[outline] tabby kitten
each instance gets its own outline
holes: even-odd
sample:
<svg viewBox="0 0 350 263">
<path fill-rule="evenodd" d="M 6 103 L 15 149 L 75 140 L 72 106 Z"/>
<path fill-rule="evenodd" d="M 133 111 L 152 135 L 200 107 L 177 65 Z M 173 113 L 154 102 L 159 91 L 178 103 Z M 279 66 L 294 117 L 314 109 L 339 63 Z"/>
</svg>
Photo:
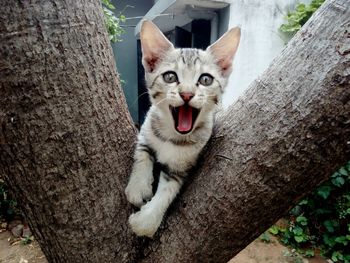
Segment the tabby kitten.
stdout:
<svg viewBox="0 0 350 263">
<path fill-rule="evenodd" d="M 240 28 L 233 28 L 216 42 L 204 51 L 190 48 L 176 49 L 153 23 L 147 20 L 142 23 L 140 36 L 143 56 L 142 61 L 145 71 L 145 77 L 152 105 L 140 130 L 134 157 L 134 163 L 130 179 L 125 191 L 128 202 L 142 209 L 130 216 L 129 222 L 133 231 L 139 236 L 145 236 L 152 237 L 160 225 L 166 210 L 178 193 L 183 182 L 188 172 L 196 163 L 199 154 L 211 136 L 216 108 L 220 102 L 231 71 L 232 60 L 237 50 L 240 38 Z M 161 167 L 161 171 L 157 189 L 154 195 L 152 191 L 153 175 L 152 171 L 155 161 Z"/>
</svg>

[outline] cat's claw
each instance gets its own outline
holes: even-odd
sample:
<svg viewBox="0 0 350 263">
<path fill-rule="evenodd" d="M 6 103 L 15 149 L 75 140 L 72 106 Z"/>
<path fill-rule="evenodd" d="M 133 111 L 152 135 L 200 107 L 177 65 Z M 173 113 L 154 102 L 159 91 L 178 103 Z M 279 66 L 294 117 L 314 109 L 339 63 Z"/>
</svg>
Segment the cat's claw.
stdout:
<svg viewBox="0 0 350 263">
<path fill-rule="evenodd" d="M 145 205 L 139 212 L 132 214 L 129 218 L 129 223 L 134 233 L 139 236 L 148 236 L 146 237 L 152 238 L 155 233 L 159 227 L 161 223 L 162 217 L 158 217 L 151 209 L 148 209 Z"/>
<path fill-rule="evenodd" d="M 152 189 L 152 185 L 145 180 L 131 180 L 125 190 L 126 197 L 129 202 L 137 207 L 140 207 L 145 204 L 145 201 L 147 201 L 151 199 L 153 195 Z"/>
</svg>

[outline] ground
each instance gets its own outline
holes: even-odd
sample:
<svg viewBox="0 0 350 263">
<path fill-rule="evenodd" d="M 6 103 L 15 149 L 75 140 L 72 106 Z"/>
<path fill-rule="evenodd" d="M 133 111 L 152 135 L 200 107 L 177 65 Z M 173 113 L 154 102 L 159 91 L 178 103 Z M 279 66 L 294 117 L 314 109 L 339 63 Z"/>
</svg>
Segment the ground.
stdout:
<svg viewBox="0 0 350 263">
<path fill-rule="evenodd" d="M 327 263 L 326 259 L 316 258 L 310 260 L 304 259 L 297 255 L 287 248 L 283 246 L 272 236 L 270 243 L 265 243 L 258 239 L 252 243 L 228 263 Z M 11 233 L 8 231 L 4 231 L 0 233 L 0 263 L 48 263 L 37 242 L 35 241 L 30 244 L 24 245 L 23 242 L 19 241 L 12 243 L 14 240 Z"/>
<path fill-rule="evenodd" d="M 34 241 L 30 244 L 25 245 L 19 240 L 12 243 L 14 240 L 12 234 L 8 231 L 4 231 L 0 233 L 0 263 L 48 263 L 40 248 L 37 242 Z"/>
<path fill-rule="evenodd" d="M 303 258 L 292 250 L 288 248 L 281 245 L 275 237 L 271 236 L 270 238 L 271 240 L 268 244 L 258 239 L 253 242 L 232 259 L 228 263 L 327 263 L 328 261 L 318 256 L 310 259 Z"/>
</svg>

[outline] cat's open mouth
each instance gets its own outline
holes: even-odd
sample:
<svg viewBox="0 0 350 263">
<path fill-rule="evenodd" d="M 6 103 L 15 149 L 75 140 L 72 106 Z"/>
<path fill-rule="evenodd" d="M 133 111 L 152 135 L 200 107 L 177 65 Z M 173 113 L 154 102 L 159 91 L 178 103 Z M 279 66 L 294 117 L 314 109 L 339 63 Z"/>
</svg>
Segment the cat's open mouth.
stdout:
<svg viewBox="0 0 350 263">
<path fill-rule="evenodd" d="M 183 105 L 178 107 L 174 107 L 170 106 L 170 108 L 175 124 L 175 128 L 179 133 L 186 134 L 192 131 L 195 122 L 200 110 L 197 109 L 192 107 L 186 103 Z"/>
</svg>

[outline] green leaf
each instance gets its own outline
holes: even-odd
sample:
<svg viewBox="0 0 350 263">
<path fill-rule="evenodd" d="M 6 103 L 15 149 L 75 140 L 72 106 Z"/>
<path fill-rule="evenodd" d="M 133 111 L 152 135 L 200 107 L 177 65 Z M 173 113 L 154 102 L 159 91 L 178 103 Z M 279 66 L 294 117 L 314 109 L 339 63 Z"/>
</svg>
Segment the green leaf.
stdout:
<svg viewBox="0 0 350 263">
<path fill-rule="evenodd" d="M 281 25 L 280 28 L 281 31 L 287 33 L 296 33 L 301 27 L 311 16 L 324 1 L 325 0 L 317 0 L 320 2 L 316 2 L 312 1 L 309 6 L 302 3 L 298 4 L 295 11 L 293 12 L 288 12 L 285 18 L 287 21 L 287 23 Z"/>
<path fill-rule="evenodd" d="M 345 167 L 341 167 L 338 172 L 343 175 L 346 176 L 350 175 L 349 174 L 347 170 L 346 171 Z"/>
<path fill-rule="evenodd" d="M 112 0 L 102 0 L 103 6 L 103 11 L 105 22 L 106 28 L 109 35 L 109 37 L 112 42 L 116 42 L 121 41 L 120 36 L 125 32 L 121 26 L 120 27 L 120 22 L 124 22 L 126 19 L 126 17 L 120 13 L 119 13 L 117 17 L 114 12 L 111 10 L 115 10 L 115 8 L 111 1 Z"/>
<path fill-rule="evenodd" d="M 337 252 L 333 252 L 332 257 L 331 258 L 333 262 L 338 262 L 338 259 L 336 254 L 335 253 Z"/>
<path fill-rule="evenodd" d="M 303 216 L 298 216 L 296 219 L 297 222 L 304 226 L 308 225 L 307 224 L 307 218 Z"/>
<path fill-rule="evenodd" d="M 307 238 L 306 240 L 304 236 L 294 236 L 295 241 L 299 243 L 304 242 L 307 240 Z"/>
<path fill-rule="evenodd" d="M 328 232 L 333 233 L 335 231 L 335 227 L 338 227 L 339 225 L 339 223 L 337 221 L 333 220 L 325 220 L 327 221 L 323 221 L 325 222 L 323 223 L 326 228 Z"/>
<path fill-rule="evenodd" d="M 336 243 L 333 237 L 329 236 L 328 234 L 324 234 L 323 237 L 323 242 L 328 246 L 331 248 L 335 246 Z"/>
<path fill-rule="evenodd" d="M 284 24 L 282 25 L 281 25 L 280 29 L 281 31 L 286 33 L 291 32 L 289 33 L 294 33 L 300 30 L 301 26 L 297 24 L 292 25 Z"/>
<path fill-rule="evenodd" d="M 303 200 L 299 202 L 300 207 L 302 205 L 307 205 L 308 204 L 308 200 L 307 199 L 303 199 Z"/>
<path fill-rule="evenodd" d="M 332 253 L 332 257 L 331 258 L 334 262 L 338 262 L 338 260 L 343 260 L 344 258 L 341 252 L 339 251 L 335 251 Z"/>
<path fill-rule="evenodd" d="M 126 17 L 124 15 L 120 15 L 119 19 L 123 22 L 125 22 L 126 21 Z"/>
<path fill-rule="evenodd" d="M 350 161 L 346 164 L 345 164 L 344 168 L 348 171 L 350 171 Z"/>
<path fill-rule="evenodd" d="M 292 231 L 295 235 L 299 236 L 303 234 L 303 229 L 301 227 L 297 226 L 295 226 Z"/>
<path fill-rule="evenodd" d="M 343 177 L 339 176 L 334 178 L 330 181 L 335 185 L 335 186 L 340 187 L 344 185 L 345 183 L 345 179 Z"/>
<path fill-rule="evenodd" d="M 342 175 L 338 172 L 336 172 L 330 177 L 333 178 L 338 177 Z"/>
<path fill-rule="evenodd" d="M 273 226 L 268 229 L 270 230 L 268 230 L 271 234 L 276 235 L 279 233 L 279 227 L 274 225 Z"/>
<path fill-rule="evenodd" d="M 290 238 L 291 240 L 291 233 L 289 231 L 285 231 L 282 236 L 281 240 L 283 243 L 288 245 L 289 243 Z"/>
<path fill-rule="evenodd" d="M 271 240 L 269 234 L 266 232 L 265 232 L 260 236 L 260 240 L 264 242 L 269 243 Z"/>
<path fill-rule="evenodd" d="M 326 186 L 323 186 L 319 187 L 316 191 L 316 193 L 324 199 L 327 199 L 330 194 L 330 193 L 332 189 L 330 186 L 324 185 Z"/>
<path fill-rule="evenodd" d="M 333 212 L 332 210 L 323 208 L 319 208 L 314 211 L 317 216 L 321 215 L 330 214 Z"/>
<path fill-rule="evenodd" d="M 314 250 L 311 249 L 307 249 L 307 251 L 306 249 L 304 253 L 306 257 L 314 257 L 315 255 L 315 254 Z"/>
<path fill-rule="evenodd" d="M 305 10 L 305 4 L 301 3 L 300 2 L 297 6 L 296 10 L 299 12 L 304 12 Z"/>
<path fill-rule="evenodd" d="M 345 247 L 349 242 L 349 241 L 346 236 L 340 236 L 336 238 L 335 237 L 335 242 L 343 244 Z"/>
<path fill-rule="evenodd" d="M 109 1 L 111 0 L 102 0 L 102 3 L 108 8 L 114 10 L 115 9 L 114 5 Z"/>
</svg>

